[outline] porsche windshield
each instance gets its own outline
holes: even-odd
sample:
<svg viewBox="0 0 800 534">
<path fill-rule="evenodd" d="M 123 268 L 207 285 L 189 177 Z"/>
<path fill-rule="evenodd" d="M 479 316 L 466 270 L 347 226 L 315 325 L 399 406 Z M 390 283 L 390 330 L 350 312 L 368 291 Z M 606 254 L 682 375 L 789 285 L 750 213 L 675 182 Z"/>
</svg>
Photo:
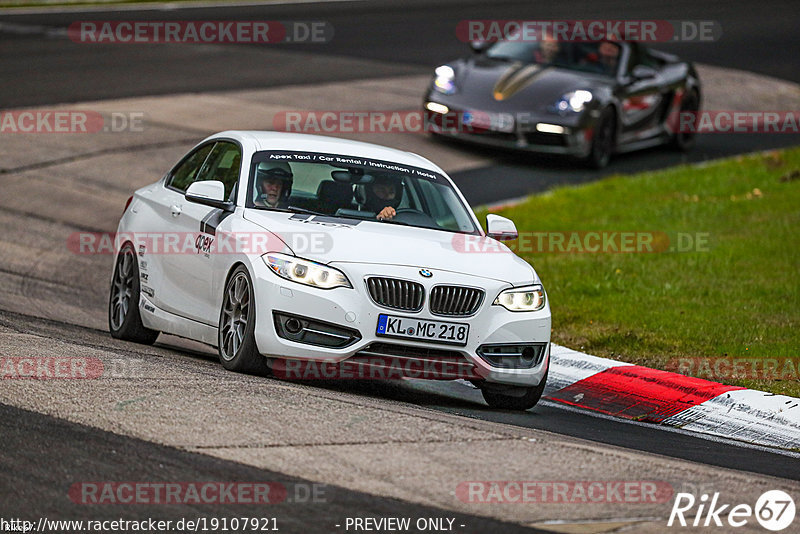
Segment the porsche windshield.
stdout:
<svg viewBox="0 0 800 534">
<path fill-rule="evenodd" d="M 490 58 L 553 66 L 563 68 L 612 76 L 616 74 L 619 63 L 621 48 L 619 44 L 607 41 L 597 42 L 560 42 L 553 40 L 544 40 L 536 42 L 526 42 L 512 40 L 498 42 L 487 49 L 486 54 Z"/>
<path fill-rule="evenodd" d="M 463 233 L 478 234 L 470 210 L 461 200 L 447 179 L 436 172 L 386 161 L 330 154 L 285 151 L 277 152 L 257 152 L 253 157 L 250 173 L 247 207 L 262 209 L 318 214 L 328 216 L 351 218 Z"/>
</svg>

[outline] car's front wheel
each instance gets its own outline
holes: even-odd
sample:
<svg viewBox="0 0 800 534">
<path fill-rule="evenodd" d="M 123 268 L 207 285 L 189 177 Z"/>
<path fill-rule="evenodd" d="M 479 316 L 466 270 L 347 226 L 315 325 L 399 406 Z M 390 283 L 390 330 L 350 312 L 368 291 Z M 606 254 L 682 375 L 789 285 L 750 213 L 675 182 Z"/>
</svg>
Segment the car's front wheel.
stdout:
<svg viewBox="0 0 800 534">
<path fill-rule="evenodd" d="M 232 371 L 255 374 L 267 374 L 269 370 L 266 358 L 258 352 L 254 336 L 256 315 L 256 310 L 253 285 L 248 270 L 243 266 L 239 266 L 231 275 L 225 287 L 218 331 L 218 353 L 220 361 L 225 368 Z"/>
<path fill-rule="evenodd" d="M 110 334 L 115 338 L 145 344 L 153 344 L 160 333 L 145 327 L 142 322 L 139 310 L 140 290 L 140 284 L 138 263 L 134 249 L 130 243 L 125 243 L 118 253 L 109 295 L 109 310 L 108 317 Z"/>
<path fill-rule="evenodd" d="M 539 384 L 533 387 L 501 387 L 485 385 L 481 386 L 481 391 L 484 399 L 490 407 L 497 409 L 524 411 L 534 407 L 539 401 L 545 388 L 547 377 L 547 371 Z"/>
<path fill-rule="evenodd" d="M 601 114 L 594 132 L 590 153 L 585 159 L 585 163 L 591 168 L 600 169 L 607 166 L 615 149 L 615 142 L 616 120 L 613 108 L 605 108 Z"/>
</svg>

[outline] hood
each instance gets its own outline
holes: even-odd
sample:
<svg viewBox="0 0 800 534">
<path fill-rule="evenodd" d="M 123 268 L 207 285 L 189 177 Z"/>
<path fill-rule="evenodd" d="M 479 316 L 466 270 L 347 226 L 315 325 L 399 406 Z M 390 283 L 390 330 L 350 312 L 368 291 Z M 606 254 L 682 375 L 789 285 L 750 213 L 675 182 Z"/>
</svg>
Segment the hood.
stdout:
<svg viewBox="0 0 800 534">
<path fill-rule="evenodd" d="M 296 256 L 327 264 L 353 263 L 370 264 L 400 265 L 452 272 L 498 280 L 516 285 L 537 280 L 533 268 L 504 245 L 490 238 L 413 227 L 388 223 L 248 209 L 243 218 L 278 236 Z"/>
<path fill-rule="evenodd" d="M 589 73 L 549 66 L 494 59 L 482 55 L 452 63 L 456 72 L 456 85 L 460 91 L 447 99 L 468 108 L 483 109 L 487 111 L 503 111 L 524 109 L 545 110 L 566 93 L 578 89 L 590 89 L 608 86 L 613 81 L 606 77 Z"/>
</svg>

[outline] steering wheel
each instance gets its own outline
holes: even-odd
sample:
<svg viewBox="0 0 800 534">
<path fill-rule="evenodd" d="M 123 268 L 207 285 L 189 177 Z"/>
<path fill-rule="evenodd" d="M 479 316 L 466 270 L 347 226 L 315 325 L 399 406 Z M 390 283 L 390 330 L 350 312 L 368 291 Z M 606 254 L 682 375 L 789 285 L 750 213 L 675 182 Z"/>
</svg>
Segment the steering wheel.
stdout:
<svg viewBox="0 0 800 534">
<path fill-rule="evenodd" d="M 438 226 L 432 217 L 420 210 L 412 208 L 400 208 L 396 210 L 396 214 L 393 220 L 413 225 L 434 228 L 438 228 Z"/>
</svg>

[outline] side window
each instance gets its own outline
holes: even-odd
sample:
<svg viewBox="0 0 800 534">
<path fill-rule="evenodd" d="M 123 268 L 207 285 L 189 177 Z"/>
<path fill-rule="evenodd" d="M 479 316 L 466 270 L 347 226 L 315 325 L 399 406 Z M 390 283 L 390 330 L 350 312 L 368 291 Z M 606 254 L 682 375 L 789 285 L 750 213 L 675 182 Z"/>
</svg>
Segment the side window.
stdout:
<svg viewBox="0 0 800 534">
<path fill-rule="evenodd" d="M 185 191 L 192 182 L 194 181 L 200 167 L 206 159 L 214 144 L 210 143 L 199 148 L 181 163 L 172 173 L 168 180 L 167 185 L 175 188 L 181 191 Z"/>
<path fill-rule="evenodd" d="M 221 181 L 225 186 L 225 199 L 231 199 L 231 195 L 238 181 L 241 167 L 241 151 L 238 145 L 234 143 L 226 141 L 220 141 L 215 144 L 212 151 L 200 170 L 195 179 L 197 181 L 203 181 L 212 180 Z"/>
</svg>

